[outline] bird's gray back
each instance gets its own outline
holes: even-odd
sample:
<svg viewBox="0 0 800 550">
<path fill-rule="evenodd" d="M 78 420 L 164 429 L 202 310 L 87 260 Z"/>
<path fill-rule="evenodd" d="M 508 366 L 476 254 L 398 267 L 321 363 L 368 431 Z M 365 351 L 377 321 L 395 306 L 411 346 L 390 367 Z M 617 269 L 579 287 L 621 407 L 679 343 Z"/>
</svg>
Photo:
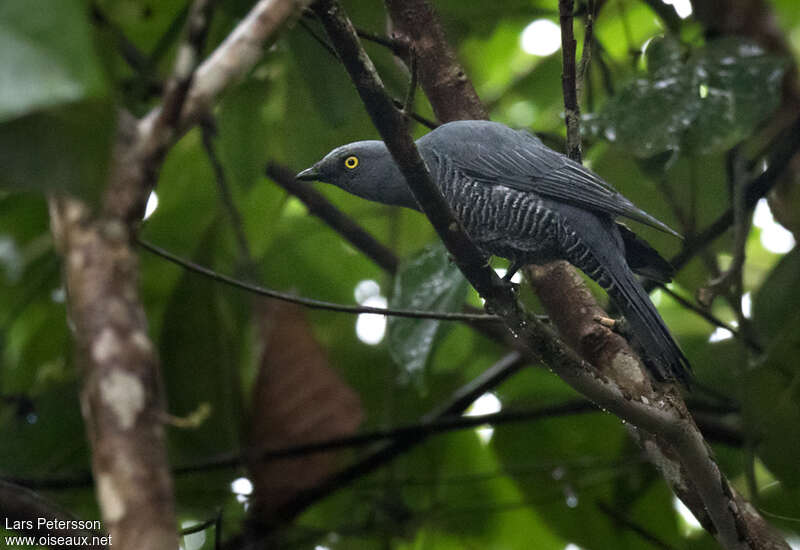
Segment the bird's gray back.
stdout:
<svg viewBox="0 0 800 550">
<path fill-rule="evenodd" d="M 479 183 L 502 186 L 604 214 L 627 217 L 669 233 L 677 234 L 664 224 L 637 207 L 601 178 L 580 164 L 547 147 L 537 138 L 528 132 L 514 130 L 504 125 L 489 121 L 457 121 L 442 125 L 417 141 L 421 151 L 429 150 L 451 159 L 464 175 Z"/>
<path fill-rule="evenodd" d="M 441 154 L 435 149 L 421 148 L 437 185 L 470 236 L 480 248 L 489 254 L 532 263 L 544 262 L 563 257 L 563 249 L 573 244 L 563 230 L 563 217 L 557 204 L 534 193 L 523 192 L 498 185 L 489 185 L 476 181 L 463 173 L 447 154 Z M 577 210 L 576 215 L 591 222 L 594 216 Z"/>
</svg>

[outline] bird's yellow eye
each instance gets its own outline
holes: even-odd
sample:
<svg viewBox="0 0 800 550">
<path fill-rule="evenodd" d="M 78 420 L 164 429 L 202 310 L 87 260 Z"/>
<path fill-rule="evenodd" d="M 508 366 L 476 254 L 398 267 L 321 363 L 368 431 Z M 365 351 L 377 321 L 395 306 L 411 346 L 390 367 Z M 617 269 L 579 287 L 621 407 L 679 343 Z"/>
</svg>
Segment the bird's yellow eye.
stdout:
<svg viewBox="0 0 800 550">
<path fill-rule="evenodd" d="M 357 167 L 359 163 L 359 161 L 358 157 L 354 156 L 350 156 L 345 159 L 344 163 L 345 167 L 349 169 L 353 169 Z"/>
</svg>

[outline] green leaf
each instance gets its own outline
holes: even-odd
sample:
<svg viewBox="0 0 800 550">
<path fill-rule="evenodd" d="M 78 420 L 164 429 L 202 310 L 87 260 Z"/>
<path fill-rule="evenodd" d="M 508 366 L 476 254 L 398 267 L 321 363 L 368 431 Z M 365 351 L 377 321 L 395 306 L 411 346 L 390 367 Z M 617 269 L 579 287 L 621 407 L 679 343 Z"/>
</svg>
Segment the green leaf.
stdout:
<svg viewBox="0 0 800 550">
<path fill-rule="evenodd" d="M 770 341 L 779 335 L 787 324 L 796 314 L 798 301 L 800 294 L 797 283 L 800 279 L 800 249 L 796 248 L 790 252 L 786 254 L 769 274 L 756 295 L 753 304 L 753 313 L 754 325 L 764 341 Z"/>
<path fill-rule="evenodd" d="M 113 131 L 113 110 L 111 104 L 105 101 L 85 101 L 62 107 L 35 112 L 0 125 L 0 166 L 4 167 L 0 175 L 0 188 L 67 191 L 88 200 L 96 199 L 105 180 Z"/>
<path fill-rule="evenodd" d="M 650 157 L 660 153 L 684 151 L 693 155 L 719 153 L 748 136 L 778 105 L 785 60 L 766 54 L 758 45 L 738 39 L 723 39 L 711 42 L 693 53 L 685 64 L 680 64 L 680 46 L 672 37 L 653 41 L 647 52 L 647 77 L 636 79 L 607 102 L 597 117 L 588 119 L 589 130 L 628 149 L 638 157 Z"/>
<path fill-rule="evenodd" d="M 439 242 L 426 248 L 418 255 L 402 265 L 396 279 L 390 307 L 445 312 L 451 312 L 459 309 L 464 302 L 469 285 L 457 267 L 449 258 L 443 245 Z M 407 374 L 419 381 L 434 347 L 437 343 L 442 330 L 442 322 L 432 319 L 414 319 L 393 317 L 389 319 L 388 326 L 389 349 L 394 360 L 404 369 Z"/>
<path fill-rule="evenodd" d="M 185 272 L 178 283 L 164 312 L 159 344 L 164 370 L 164 377 L 171 414 L 181 417 L 190 415 L 203 407 L 210 407 L 211 415 L 196 429 L 175 430 L 171 435 L 170 442 L 178 462 L 192 462 L 201 457 L 238 448 L 239 440 L 239 422 L 242 412 L 242 406 L 237 366 L 244 333 L 236 326 L 241 315 L 237 308 L 242 306 L 239 296 L 218 284 L 191 272 Z M 210 259 L 214 253 L 220 229 L 213 223 L 198 242 L 198 263 L 211 266 Z"/>
<path fill-rule="evenodd" d="M 759 367 L 748 372 L 743 379 L 742 385 L 747 388 L 742 397 L 743 416 L 748 433 L 758 442 L 757 451 L 764 464 L 782 481 L 790 487 L 800 487 L 800 471 L 797 467 L 797 458 L 800 454 L 800 371 L 796 367 L 797 356 L 800 352 L 800 317 L 796 312 L 770 344 L 764 361 Z"/>
<path fill-rule="evenodd" d="M 92 48 L 89 24 L 87 20 L 85 2 L 74 0 L 39 0 L 34 4 L 26 0 L 4 0 L 0 5 L 0 68 L 5 76 L 0 81 L 0 123 L 42 109 L 46 109 L 56 105 L 105 96 L 106 87 Z"/>
<path fill-rule="evenodd" d="M 6 0 L 0 4 L 0 73 L 6 75 L 0 82 L 0 161 L 3 168 L 0 187 L 46 190 L 65 190 L 89 199 L 94 198 L 103 181 L 108 158 L 113 116 L 112 104 L 107 99 L 107 86 L 92 46 L 91 33 L 85 3 L 77 0 L 41 0 L 34 5 L 24 0 Z"/>
</svg>

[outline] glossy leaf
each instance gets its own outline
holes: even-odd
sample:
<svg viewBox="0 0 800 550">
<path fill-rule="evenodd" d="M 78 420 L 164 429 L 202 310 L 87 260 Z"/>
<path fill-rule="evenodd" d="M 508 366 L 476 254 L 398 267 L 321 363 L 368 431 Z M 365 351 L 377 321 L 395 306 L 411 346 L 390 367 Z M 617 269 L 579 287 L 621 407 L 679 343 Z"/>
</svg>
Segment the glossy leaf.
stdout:
<svg viewBox="0 0 800 550">
<path fill-rule="evenodd" d="M 106 85 L 102 76 L 92 47 L 90 31 L 84 3 L 78 0 L 40 0 L 34 5 L 24 0 L 4 0 L 0 5 L 0 67 L 5 76 L 0 82 L 0 123 L 41 110 L 105 96 Z"/>
<path fill-rule="evenodd" d="M 7 0 L 0 5 L 0 70 L 5 76 L 0 83 L 0 165 L 4 166 L 0 180 L 0 188 L 51 190 L 65 190 L 86 198 L 95 198 L 103 184 L 110 148 L 114 111 L 107 97 L 107 86 L 94 51 L 84 3 L 76 0 L 47 0 L 33 5 L 23 0 Z"/>
<path fill-rule="evenodd" d="M 456 265 L 451 261 L 443 245 L 438 243 L 424 249 L 421 253 L 404 264 L 397 275 L 393 295 L 390 303 L 391 307 L 427 311 L 451 312 L 460 309 L 465 300 L 468 284 Z M 430 319 L 390 318 L 388 325 L 389 348 L 393 358 L 409 375 L 419 382 L 443 328 L 441 321 Z"/>
<path fill-rule="evenodd" d="M 759 47 L 747 41 L 728 39 L 712 42 L 692 53 L 684 64 L 680 63 L 679 48 L 672 37 L 654 41 L 648 48 L 647 57 L 648 76 L 644 78 L 637 78 L 607 102 L 596 118 L 590 118 L 588 126 L 593 132 L 641 157 L 648 157 L 664 152 L 684 152 L 690 155 L 717 153 L 730 147 L 747 136 L 777 107 L 785 61 L 767 54 Z"/>
</svg>

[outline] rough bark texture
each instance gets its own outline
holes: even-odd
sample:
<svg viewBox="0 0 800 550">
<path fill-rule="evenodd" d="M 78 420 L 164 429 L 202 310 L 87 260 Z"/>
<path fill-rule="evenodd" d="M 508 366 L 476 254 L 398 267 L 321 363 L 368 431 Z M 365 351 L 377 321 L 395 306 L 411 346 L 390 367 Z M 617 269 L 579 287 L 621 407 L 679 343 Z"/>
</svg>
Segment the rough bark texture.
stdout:
<svg viewBox="0 0 800 550">
<path fill-rule="evenodd" d="M 560 331 L 581 340 L 578 349 L 616 347 L 617 353 L 595 353 L 595 359 L 601 363 L 599 372 L 581 362 L 535 322 L 528 325 L 518 310 L 500 291 L 494 292 L 490 283 L 479 278 L 480 273 L 459 261 L 458 252 L 448 241 L 451 235 L 437 226 L 439 212 L 422 203 L 422 209 L 429 217 L 471 283 L 486 299 L 487 305 L 503 316 L 508 326 L 535 355 L 544 358 L 550 367 L 569 384 L 601 406 L 634 424 L 645 433 L 658 434 L 659 439 L 652 446 L 655 464 L 678 494 L 690 492 L 686 505 L 695 507 L 698 514 L 710 518 L 708 528 L 725 548 L 763 548 L 766 540 L 774 548 L 789 548 L 763 520 L 753 521 L 753 515 L 744 513 L 679 395 L 674 389 L 653 387 L 642 373 L 641 362 L 633 351 L 620 352 L 625 346 L 609 334 L 589 347 L 586 335 L 598 335 L 593 317 L 565 313 L 598 307 L 588 292 L 575 292 L 583 286 L 575 275 L 565 278 L 564 264 L 552 264 L 532 273 L 552 289 L 549 312 Z M 404 129 L 404 124 L 396 124 L 391 129 L 392 115 L 384 109 L 384 103 L 374 89 L 379 80 L 365 75 L 371 71 L 364 51 L 352 46 L 356 36 L 346 28 L 336 3 L 328 0 L 318 4 L 318 11 L 373 120 L 401 168 L 415 196 L 417 187 L 424 187 L 425 177 L 418 178 L 412 169 L 415 151 L 408 151 L 396 134 Z M 403 23 L 394 23 L 401 28 L 408 27 L 413 51 L 428 51 L 431 55 L 417 57 L 420 73 L 424 73 L 426 63 L 431 63 L 441 74 L 449 74 L 447 64 L 455 62 L 432 9 L 422 0 L 401 4 L 387 0 L 389 12 Z M 447 113 L 447 120 L 485 118 L 485 112 L 472 86 L 462 86 L 458 92 L 471 97 L 458 99 L 442 93 L 442 88 L 420 78 L 420 82 L 435 110 Z M 558 279 L 570 282 L 574 289 L 559 288 Z M 414 5 L 417 18 L 409 25 L 410 5 Z M 413 29 L 439 29 L 433 33 L 413 33 Z M 678 457 L 680 466 L 676 468 L 670 456 Z M 466 79 L 462 69 L 454 69 L 461 78 Z M 417 47 L 412 41 L 416 38 L 425 42 Z M 435 52 L 444 52 L 440 58 Z"/>
<path fill-rule="evenodd" d="M 568 262 L 561 261 L 541 266 L 528 266 L 525 270 L 526 278 L 531 282 L 538 297 L 564 340 L 583 357 L 603 372 L 623 384 L 634 393 L 638 394 L 648 390 L 650 385 L 649 380 L 638 357 L 623 337 L 597 321 L 598 318 L 605 318 L 609 315 L 602 309 L 578 272 Z"/>
<path fill-rule="evenodd" d="M 174 550 L 178 544 L 172 493 L 172 485 L 166 454 L 162 404 L 157 360 L 150 340 L 137 286 L 137 257 L 132 249 L 129 230 L 118 218 L 93 218 L 85 204 L 69 199 L 51 199 L 51 216 L 53 232 L 63 257 L 70 319 L 74 330 L 77 358 L 83 374 L 81 408 L 92 450 L 92 464 L 97 494 L 105 526 L 112 538 L 114 547 L 124 549 L 144 548 Z"/>
<path fill-rule="evenodd" d="M 384 0 L 392 22 L 392 32 L 395 37 L 411 45 L 417 59 L 418 81 L 430 99 L 436 117 L 442 123 L 465 118 L 463 113 L 470 113 L 470 119 L 489 119 L 488 115 L 464 69 L 459 63 L 454 51 L 447 42 L 443 28 L 430 3 L 425 0 Z"/>
<path fill-rule="evenodd" d="M 296 18 L 301 11 L 310 4 L 312 0 L 259 0 L 247 15 L 203 63 L 196 70 L 191 88 L 182 109 L 178 128 L 179 132 L 186 130 L 198 121 L 205 111 L 211 107 L 227 87 L 243 78 L 252 68 L 265 52 L 266 48 L 286 25 Z M 148 132 L 159 114 L 160 108 L 156 108 L 140 121 L 140 131 Z"/>
<path fill-rule="evenodd" d="M 59 196 L 50 199 L 52 231 L 59 251 L 64 260 L 69 316 L 75 334 L 77 361 L 82 369 L 81 407 L 92 449 L 92 463 L 97 495 L 105 525 L 117 549 L 173 550 L 179 546 L 171 477 L 167 458 L 163 422 L 165 417 L 157 358 L 147 332 L 147 324 L 138 289 L 138 261 L 134 248 L 137 226 L 167 151 L 178 137 L 208 109 L 227 86 L 249 71 L 263 53 L 264 47 L 307 2 L 300 0 L 261 0 L 204 63 L 196 67 L 208 23 L 211 2 L 200 0 L 193 3 L 188 22 L 188 31 L 162 104 L 140 121 L 121 113 L 108 184 L 101 206 L 94 211 L 78 200 Z"/>
</svg>

